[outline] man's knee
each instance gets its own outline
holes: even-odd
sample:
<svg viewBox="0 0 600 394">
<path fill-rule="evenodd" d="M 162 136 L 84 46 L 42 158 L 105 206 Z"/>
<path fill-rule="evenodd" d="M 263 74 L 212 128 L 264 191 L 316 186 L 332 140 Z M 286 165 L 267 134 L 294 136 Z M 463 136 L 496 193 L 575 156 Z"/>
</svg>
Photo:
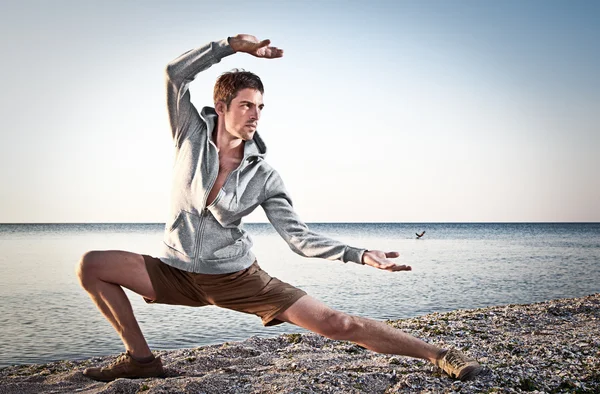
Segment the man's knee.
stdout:
<svg viewBox="0 0 600 394">
<path fill-rule="evenodd" d="M 75 271 L 81 285 L 84 287 L 92 280 L 96 277 L 102 260 L 103 251 L 89 251 L 82 255 L 75 267 Z"/>
<path fill-rule="evenodd" d="M 353 331 L 357 328 L 358 322 L 356 317 L 338 311 L 334 311 L 328 316 L 324 320 L 323 330 L 322 330 L 321 334 L 331 339 L 338 340 L 346 340 L 350 338 Z"/>
</svg>

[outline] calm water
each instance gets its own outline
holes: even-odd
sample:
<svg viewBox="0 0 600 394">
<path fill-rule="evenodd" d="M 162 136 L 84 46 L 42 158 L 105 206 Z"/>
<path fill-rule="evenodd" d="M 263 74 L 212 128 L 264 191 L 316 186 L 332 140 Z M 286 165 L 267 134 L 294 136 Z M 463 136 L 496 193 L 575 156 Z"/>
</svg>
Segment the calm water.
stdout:
<svg viewBox="0 0 600 394">
<path fill-rule="evenodd" d="M 564 297 L 579 297 L 600 291 L 600 224 L 429 224 L 312 224 L 312 229 L 358 247 L 400 251 L 402 263 L 413 265 L 413 272 L 391 273 L 353 264 L 303 258 L 294 254 L 268 224 L 246 224 L 255 242 L 254 251 L 262 267 L 272 275 L 298 286 L 331 306 L 351 313 L 379 319 L 398 319 L 429 313 L 513 303 L 528 303 Z M 77 283 L 73 269 L 80 256 L 87 250 L 119 249 L 148 254 L 158 254 L 163 230 L 163 224 L 70 224 L 66 225 L 0 225 L 0 365 L 46 362 L 61 359 L 77 359 L 122 352 L 120 340 Z M 195 308 L 145 304 L 139 296 L 129 293 L 136 315 L 153 349 L 173 349 L 245 339 L 251 336 L 275 336 L 284 332 L 300 332 L 298 328 L 285 324 L 279 327 L 263 328 L 258 318 L 213 307 Z M 424 239 L 416 240 L 413 233 L 427 230 Z"/>
</svg>

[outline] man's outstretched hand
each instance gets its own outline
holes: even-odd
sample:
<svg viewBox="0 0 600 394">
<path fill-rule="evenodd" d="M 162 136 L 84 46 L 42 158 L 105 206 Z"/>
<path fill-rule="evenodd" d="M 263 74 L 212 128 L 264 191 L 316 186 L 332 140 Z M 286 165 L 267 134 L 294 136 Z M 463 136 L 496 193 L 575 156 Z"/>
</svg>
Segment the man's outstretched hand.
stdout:
<svg viewBox="0 0 600 394">
<path fill-rule="evenodd" d="M 276 47 L 269 46 L 270 42 L 268 39 L 260 41 L 255 37 L 251 35 L 240 34 L 229 38 L 229 43 L 232 49 L 237 52 L 244 52 L 260 58 L 267 58 L 269 59 L 283 57 L 283 50 Z"/>
<path fill-rule="evenodd" d="M 406 265 L 398 265 L 388 259 L 400 257 L 398 252 L 386 252 L 375 250 L 371 250 L 364 253 L 362 259 L 362 263 L 379 269 L 390 271 L 410 271 L 412 268 Z"/>
</svg>

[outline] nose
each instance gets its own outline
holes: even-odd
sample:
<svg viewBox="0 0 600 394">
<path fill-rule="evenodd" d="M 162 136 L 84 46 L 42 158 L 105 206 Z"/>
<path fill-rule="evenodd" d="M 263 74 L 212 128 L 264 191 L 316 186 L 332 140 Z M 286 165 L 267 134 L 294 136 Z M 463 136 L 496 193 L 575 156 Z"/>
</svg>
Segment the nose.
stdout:
<svg viewBox="0 0 600 394">
<path fill-rule="evenodd" d="M 251 118 L 254 120 L 259 120 L 260 116 L 260 110 L 259 108 L 255 106 L 251 114 Z"/>
</svg>

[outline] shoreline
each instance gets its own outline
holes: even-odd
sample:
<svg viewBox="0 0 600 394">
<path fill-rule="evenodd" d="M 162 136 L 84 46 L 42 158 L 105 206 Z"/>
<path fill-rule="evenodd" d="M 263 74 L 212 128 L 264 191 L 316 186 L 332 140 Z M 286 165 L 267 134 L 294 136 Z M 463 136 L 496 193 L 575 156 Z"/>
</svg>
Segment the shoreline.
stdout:
<svg viewBox="0 0 600 394">
<path fill-rule="evenodd" d="M 413 318 L 387 322 L 391 325 L 435 345 L 459 348 L 482 363 L 484 370 L 475 380 L 464 382 L 452 380 L 426 361 L 371 352 L 349 342 L 330 340 L 315 334 L 285 334 L 272 338 L 253 337 L 241 342 L 229 342 L 195 348 L 154 352 L 162 358 L 167 374 L 165 379 L 121 379 L 108 383 L 96 382 L 83 376 L 81 371 L 88 366 L 108 365 L 117 355 L 74 361 L 60 361 L 44 364 L 18 365 L 0 368 L 0 393 L 37 393 L 41 392 L 64 393 L 80 392 L 93 393 L 183 392 L 230 393 L 316 392 L 323 393 L 381 393 L 458 392 L 465 393 L 498 392 L 563 392 L 600 393 L 600 292 L 586 297 L 553 300 L 539 303 L 519 305 L 515 304 L 431 314 Z"/>
</svg>

